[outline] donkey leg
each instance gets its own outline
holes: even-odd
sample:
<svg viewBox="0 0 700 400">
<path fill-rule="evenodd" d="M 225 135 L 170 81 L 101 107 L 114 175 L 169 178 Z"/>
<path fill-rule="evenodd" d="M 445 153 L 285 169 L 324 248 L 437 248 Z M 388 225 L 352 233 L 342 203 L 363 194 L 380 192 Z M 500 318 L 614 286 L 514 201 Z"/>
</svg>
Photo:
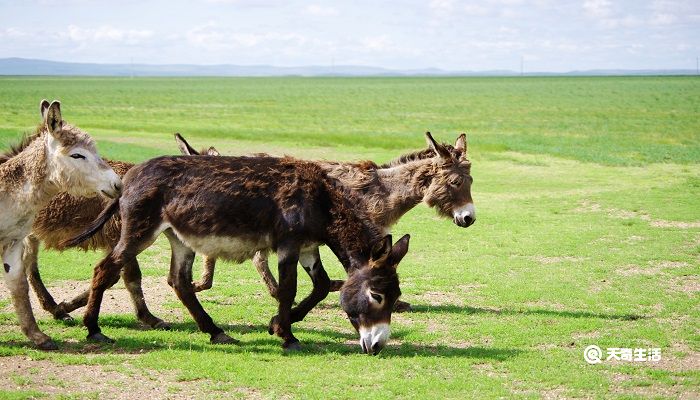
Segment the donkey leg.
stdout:
<svg viewBox="0 0 700 400">
<path fill-rule="evenodd" d="M 166 230 L 165 233 L 171 245 L 172 252 L 171 257 L 170 279 L 177 295 L 195 320 L 201 331 L 210 334 L 210 342 L 214 344 L 227 344 L 238 343 L 238 341 L 225 334 L 222 329 L 217 326 L 203 308 L 197 298 L 194 291 L 192 283 L 192 265 L 194 261 L 195 253 L 180 241 L 174 233 L 170 230 Z"/>
<path fill-rule="evenodd" d="M 104 291 L 114 285 L 119 279 L 119 272 L 122 264 L 118 262 L 120 258 L 115 253 L 113 249 L 105 258 L 96 265 L 94 270 L 92 284 L 83 321 L 88 331 L 87 339 L 107 343 L 115 343 L 113 340 L 102 334 L 98 322 L 100 308 L 104 293 Z"/>
<path fill-rule="evenodd" d="M 129 293 L 133 304 L 136 311 L 137 317 L 141 322 L 155 329 L 162 329 L 169 330 L 171 326 L 151 313 L 146 304 L 142 288 L 142 276 L 138 262 L 134 257 L 132 260 L 124 264 L 122 271 L 122 277 Z"/>
<path fill-rule="evenodd" d="M 22 264 L 23 240 L 16 240 L 10 247 L 6 249 L 3 255 L 4 273 L 5 282 L 11 293 L 13 304 L 23 333 L 37 346 L 43 350 L 53 350 L 57 349 L 56 344 L 46 335 L 39 329 L 33 314 L 28 292 L 29 288 L 25 272 L 25 268 Z"/>
<path fill-rule="evenodd" d="M 311 293 L 295 307 L 291 311 L 291 319 L 292 323 L 299 322 L 321 301 L 327 297 L 331 285 L 331 281 L 326 272 L 321 262 L 319 251 L 317 246 L 312 252 L 300 254 L 299 260 L 302 266 L 312 280 L 313 288 Z"/>
<path fill-rule="evenodd" d="M 201 280 L 198 282 L 193 282 L 194 291 L 198 292 L 210 289 L 213 283 L 213 276 L 215 268 L 216 262 L 216 258 L 204 256 L 204 269 L 201 276 Z"/>
<path fill-rule="evenodd" d="M 258 272 L 262 278 L 267 287 L 269 292 L 272 297 L 278 300 L 278 284 L 269 268 L 268 258 L 266 252 L 258 251 L 254 256 L 252 261 Z"/>
<path fill-rule="evenodd" d="M 269 331 L 270 335 L 274 333 L 284 340 L 283 347 L 286 350 L 301 350 L 299 342 L 292 333 L 291 326 L 291 309 L 297 290 L 297 263 L 299 259 L 299 246 L 295 244 L 290 243 L 288 244 L 278 245 L 277 251 L 278 255 L 279 283 L 280 282 L 278 294 L 278 314 L 270 320 Z"/>
<path fill-rule="evenodd" d="M 59 308 L 51 294 L 49 293 L 42 280 L 38 268 L 38 262 L 39 240 L 30 234 L 24 241 L 24 249 L 22 259 L 22 263 L 25 269 L 29 282 L 37 296 L 42 308 L 52 314 L 55 319 L 66 321 L 72 321 L 73 319 L 69 314 Z"/>
</svg>

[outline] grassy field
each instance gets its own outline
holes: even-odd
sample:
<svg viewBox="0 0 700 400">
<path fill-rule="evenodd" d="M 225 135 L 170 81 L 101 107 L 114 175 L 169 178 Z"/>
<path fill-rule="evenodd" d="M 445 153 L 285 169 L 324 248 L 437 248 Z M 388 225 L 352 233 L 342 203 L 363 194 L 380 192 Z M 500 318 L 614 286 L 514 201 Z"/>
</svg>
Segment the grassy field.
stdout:
<svg viewBox="0 0 700 400">
<path fill-rule="evenodd" d="M 698 398 L 700 392 L 700 81 L 697 77 L 597 78 L 178 79 L 0 78 L 0 143 L 5 147 L 38 124 L 38 101 L 43 98 L 62 100 L 65 119 L 92 133 L 105 157 L 138 162 L 157 155 L 178 153 L 171 134 L 181 132 L 196 147 L 214 145 L 225 155 L 264 151 L 314 159 L 385 161 L 424 146 L 423 131 L 430 130 L 438 140 L 453 142 L 459 132 L 467 131 L 474 183 L 472 190 L 479 217 L 476 225 L 463 230 L 423 205 L 410 212 L 393 230 L 395 235 L 412 233 L 411 249 L 399 268 L 404 301 L 413 303 L 414 312 L 393 315 L 391 344 L 377 357 L 363 356 L 334 293 L 294 329 L 305 348 L 300 354 L 283 355 L 278 338 L 267 335 L 266 326 L 276 307 L 249 261 L 241 265 L 219 263 L 213 288 L 199 296 L 211 316 L 242 344 L 235 346 L 211 346 L 166 284 L 169 248 L 163 240 L 141 255 L 148 305 L 177 328 L 167 332 L 144 329 L 136 320 L 121 285 L 106 294 L 101 322 L 104 332 L 118 341 L 115 345 L 99 346 L 86 342 L 82 325 L 57 322 L 35 307 L 42 329 L 60 343 L 61 351 L 46 353 L 33 349 L 18 328 L 7 290 L 0 290 L 0 397 L 141 398 L 140 391 L 153 397 L 328 398 Z M 42 275 L 60 300 L 85 288 L 100 253 L 42 252 Z M 592 343 L 602 348 L 661 348 L 661 362 L 604 361 L 592 366 L 584 361 L 583 350 Z M 321 255 L 332 278 L 344 276 L 339 264 L 326 248 Z M 311 288 L 306 278 L 300 274 L 301 295 Z"/>
</svg>

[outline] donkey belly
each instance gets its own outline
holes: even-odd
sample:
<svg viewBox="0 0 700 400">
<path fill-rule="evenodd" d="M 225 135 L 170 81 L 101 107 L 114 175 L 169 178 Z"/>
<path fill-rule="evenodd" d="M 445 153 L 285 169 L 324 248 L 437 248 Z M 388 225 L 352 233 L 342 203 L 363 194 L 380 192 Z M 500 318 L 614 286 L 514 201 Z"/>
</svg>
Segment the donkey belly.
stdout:
<svg viewBox="0 0 700 400">
<path fill-rule="evenodd" d="M 257 251 L 266 250 L 270 248 L 272 244 L 269 234 L 256 237 L 235 237 L 211 235 L 201 237 L 183 234 L 174 229 L 172 229 L 182 242 L 196 252 L 207 256 L 226 259 L 239 263 L 252 258 Z"/>
<path fill-rule="evenodd" d="M 0 230 L 0 244 L 4 246 L 16 240 L 23 240 L 30 232 L 36 214 L 31 210 L 24 209 L 20 204 L 13 203 L 8 200 L 0 201 Z"/>
</svg>

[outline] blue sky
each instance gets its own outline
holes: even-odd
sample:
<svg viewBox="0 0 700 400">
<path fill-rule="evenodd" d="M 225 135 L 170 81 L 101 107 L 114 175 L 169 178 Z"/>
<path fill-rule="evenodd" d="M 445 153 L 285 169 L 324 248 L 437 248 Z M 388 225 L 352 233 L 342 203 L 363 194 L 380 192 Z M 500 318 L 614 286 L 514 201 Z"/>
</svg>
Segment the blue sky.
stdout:
<svg viewBox="0 0 700 400">
<path fill-rule="evenodd" d="M 79 62 L 164 64 L 171 63 L 297 66 L 302 65 L 367 65 L 396 69 L 435 68 L 458 70 L 519 69 L 522 58 L 526 71 L 562 71 L 595 69 L 694 69 L 700 52 L 700 0 L 615 1 L 611 0 L 560 1 L 548 0 L 490 0 L 474 1 L 440 0 L 373 1 L 215 0 L 172 1 L 0 0 L 0 57 L 20 57 Z"/>
</svg>

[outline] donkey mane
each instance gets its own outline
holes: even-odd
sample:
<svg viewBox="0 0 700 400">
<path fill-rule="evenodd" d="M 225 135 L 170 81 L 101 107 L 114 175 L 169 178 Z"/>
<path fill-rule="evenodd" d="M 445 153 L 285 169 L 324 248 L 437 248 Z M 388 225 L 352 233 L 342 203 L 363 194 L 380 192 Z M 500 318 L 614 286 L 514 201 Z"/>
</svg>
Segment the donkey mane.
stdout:
<svg viewBox="0 0 700 400">
<path fill-rule="evenodd" d="M 2 154 L 0 154 L 0 164 L 2 164 L 21 153 L 24 150 L 41 135 L 43 129 L 43 125 L 39 125 L 34 132 L 30 134 L 26 133 L 23 135 L 21 140 L 18 144 L 10 145 L 10 149 L 6 151 Z"/>
<path fill-rule="evenodd" d="M 425 149 L 416 151 L 402 155 L 392 160 L 387 163 L 381 165 L 379 168 L 389 168 L 408 163 L 414 161 L 421 160 L 435 156 L 433 149 Z M 455 149 L 452 145 L 445 143 L 441 144 L 446 148 L 456 157 L 460 155 L 460 152 Z"/>
</svg>

